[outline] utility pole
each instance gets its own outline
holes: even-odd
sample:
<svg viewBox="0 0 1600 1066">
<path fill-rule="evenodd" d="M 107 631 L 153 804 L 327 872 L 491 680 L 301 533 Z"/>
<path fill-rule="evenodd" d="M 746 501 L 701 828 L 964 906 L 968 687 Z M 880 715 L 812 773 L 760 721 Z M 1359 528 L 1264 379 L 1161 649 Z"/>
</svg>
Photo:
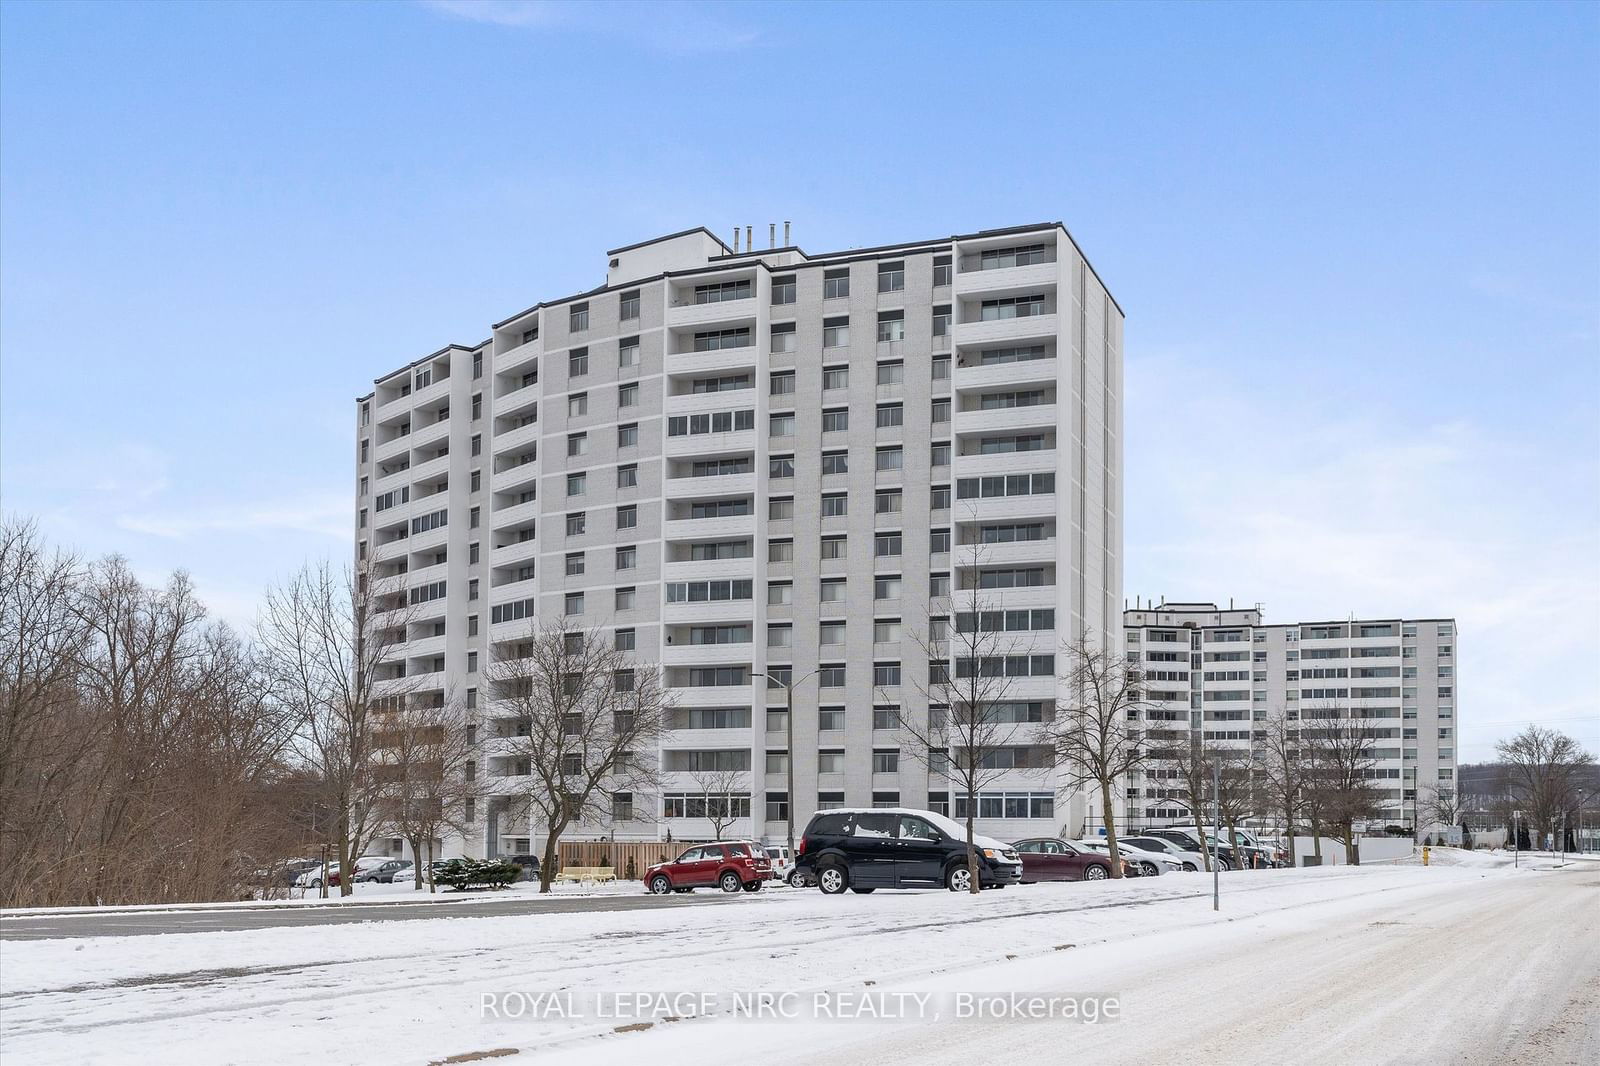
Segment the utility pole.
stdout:
<svg viewBox="0 0 1600 1066">
<path fill-rule="evenodd" d="M 1220 852 L 1220 759 L 1213 759 L 1214 779 L 1213 809 L 1214 815 L 1213 858 L 1212 865 L 1214 882 L 1213 891 L 1213 911 L 1220 911 L 1220 868 L 1219 864 Z"/>
<path fill-rule="evenodd" d="M 793 696 L 794 688 L 801 682 L 807 680 L 818 672 L 820 667 L 804 675 L 798 680 L 792 679 L 787 684 L 770 674 L 763 672 L 757 674 L 770 683 L 776 683 L 785 690 L 785 709 L 786 753 L 785 759 L 787 798 L 785 806 L 786 818 L 786 841 L 788 848 L 788 859 L 792 870 L 796 857 L 794 838 L 794 816 L 795 802 Z"/>
<path fill-rule="evenodd" d="M 1514 867 L 1520 867 L 1520 820 L 1521 816 L 1520 811 L 1513 811 L 1513 827 L 1512 831 L 1514 848 Z"/>
</svg>

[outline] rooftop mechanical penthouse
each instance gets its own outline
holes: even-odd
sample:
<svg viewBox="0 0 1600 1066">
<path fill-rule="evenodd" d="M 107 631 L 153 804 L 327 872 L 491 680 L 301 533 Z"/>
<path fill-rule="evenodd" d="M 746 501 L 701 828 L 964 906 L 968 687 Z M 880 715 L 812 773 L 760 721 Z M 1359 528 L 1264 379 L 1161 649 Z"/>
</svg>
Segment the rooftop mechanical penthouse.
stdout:
<svg viewBox="0 0 1600 1066">
<path fill-rule="evenodd" d="M 536 304 L 493 325 L 487 341 L 449 346 L 385 374 L 356 404 L 357 564 L 374 579 L 403 583 L 413 611 L 391 667 L 410 699 L 463 697 L 475 716 L 478 771 L 490 794 L 474 803 L 466 833 L 438 843 L 444 854 L 505 855 L 537 847 L 543 834 L 527 813 L 528 766 L 513 753 L 517 723 L 489 700 L 483 672 L 517 653 L 536 621 L 566 617 L 663 672 L 676 706 L 661 750 L 662 795 L 615 794 L 611 819 L 569 830 L 570 838 L 697 839 L 710 836 L 698 774 L 731 771 L 732 837 L 782 839 L 786 822 L 832 806 L 912 806 L 965 815 L 945 779 L 902 750 L 898 720 L 931 713 L 916 684 L 930 669 L 923 641 L 954 626 L 952 592 L 979 587 L 1013 639 L 1005 663 L 1019 722 L 1044 723 L 1054 714 L 1059 646 L 1084 631 L 1120 638 L 1122 579 L 1122 313 L 1063 225 L 1046 223 L 826 254 L 785 247 L 737 250 L 702 227 L 611 250 L 601 287 Z M 1055 771 L 1025 742 L 1011 754 L 1017 768 L 979 798 L 980 831 L 1009 839 L 1082 823 L 1082 800 L 1061 801 Z M 789 749 L 784 682 L 793 682 L 793 750 Z"/>
</svg>

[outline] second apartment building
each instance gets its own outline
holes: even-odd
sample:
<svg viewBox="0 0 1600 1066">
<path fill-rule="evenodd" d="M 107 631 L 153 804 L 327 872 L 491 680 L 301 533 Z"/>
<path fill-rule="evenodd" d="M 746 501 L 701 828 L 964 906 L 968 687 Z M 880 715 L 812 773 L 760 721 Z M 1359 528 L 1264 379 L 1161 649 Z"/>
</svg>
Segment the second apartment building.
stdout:
<svg viewBox="0 0 1600 1066">
<path fill-rule="evenodd" d="M 402 578 L 418 611 L 396 665 L 414 695 L 462 695 L 478 716 L 481 771 L 494 787 L 458 846 L 467 854 L 512 853 L 536 846 L 541 834 L 517 802 L 528 771 L 502 742 L 517 726 L 478 692 L 490 662 L 512 656 L 535 620 L 561 617 L 597 630 L 645 663 L 661 663 L 677 706 L 661 749 L 662 795 L 614 797 L 614 819 L 576 834 L 613 833 L 617 839 L 695 838 L 707 832 L 696 775 L 713 769 L 736 772 L 734 834 L 781 838 L 790 813 L 799 827 L 819 807 L 880 804 L 955 810 L 948 784 L 903 750 L 896 717 L 929 715 L 918 689 L 929 667 L 919 638 L 950 623 L 953 591 L 981 586 L 989 605 L 1028 619 L 1014 697 L 1053 711 L 1059 645 L 1086 630 L 1116 640 L 1122 580 L 1122 314 L 1062 225 L 1041 224 L 816 256 L 791 247 L 736 251 L 702 228 L 610 251 L 603 287 L 540 304 L 495 324 L 484 343 L 450 347 L 386 375 L 357 404 L 357 557 L 377 575 Z M 979 803 L 985 830 L 1005 837 L 1051 832 L 1084 814 L 1061 808 L 1055 774 L 1020 770 Z M 794 751 L 787 750 L 783 692 L 768 679 L 794 682 Z"/>
</svg>

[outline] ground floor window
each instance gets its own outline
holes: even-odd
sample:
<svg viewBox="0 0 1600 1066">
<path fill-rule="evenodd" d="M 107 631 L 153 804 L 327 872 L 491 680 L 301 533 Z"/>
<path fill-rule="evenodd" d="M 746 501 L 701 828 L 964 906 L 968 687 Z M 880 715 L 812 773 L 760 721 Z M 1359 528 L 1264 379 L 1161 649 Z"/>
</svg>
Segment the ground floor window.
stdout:
<svg viewBox="0 0 1600 1066">
<path fill-rule="evenodd" d="M 1054 817 L 1054 793 L 1014 792 L 985 792 L 979 794 L 977 817 L 982 818 L 1024 819 L 1029 818 L 1046 819 Z M 968 797 L 964 794 L 958 794 L 955 799 L 955 817 L 962 820 L 968 816 Z"/>
</svg>

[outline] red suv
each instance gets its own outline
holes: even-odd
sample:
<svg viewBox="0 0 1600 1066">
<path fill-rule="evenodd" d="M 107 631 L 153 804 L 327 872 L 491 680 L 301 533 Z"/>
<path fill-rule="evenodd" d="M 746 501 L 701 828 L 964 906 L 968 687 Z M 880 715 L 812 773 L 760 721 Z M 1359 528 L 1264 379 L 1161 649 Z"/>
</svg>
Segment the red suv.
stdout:
<svg viewBox="0 0 1600 1066">
<path fill-rule="evenodd" d="M 764 882 L 772 877 L 771 863 L 764 849 L 758 844 L 748 841 L 736 841 L 698 845 L 687 849 L 675 860 L 650 866 L 644 873 L 644 883 L 650 893 L 690 892 L 695 888 L 716 886 L 729 893 L 740 891 L 753 892 L 760 890 Z"/>
</svg>

